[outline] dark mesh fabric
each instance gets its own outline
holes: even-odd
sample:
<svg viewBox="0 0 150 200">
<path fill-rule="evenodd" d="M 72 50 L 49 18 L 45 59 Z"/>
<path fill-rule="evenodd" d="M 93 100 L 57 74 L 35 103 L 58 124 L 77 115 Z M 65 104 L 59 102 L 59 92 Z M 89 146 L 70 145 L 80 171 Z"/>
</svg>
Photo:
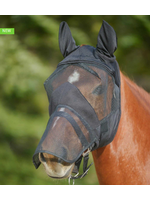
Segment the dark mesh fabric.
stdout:
<svg viewBox="0 0 150 200">
<path fill-rule="evenodd" d="M 38 156 L 39 152 L 45 152 L 56 156 L 62 159 L 67 162 L 71 163 L 76 161 L 82 154 L 86 150 L 90 147 L 95 143 L 95 148 L 100 142 L 100 138 L 103 138 L 104 134 L 106 138 L 110 138 L 110 134 L 108 131 L 108 126 L 109 122 L 105 121 L 110 114 L 113 110 L 117 109 L 116 97 L 117 93 L 117 85 L 116 87 L 114 79 L 103 67 L 99 68 L 95 65 L 88 64 L 84 63 L 79 64 L 63 65 L 60 69 L 55 72 L 46 80 L 44 85 L 50 102 L 49 107 L 50 119 L 47 125 L 47 127 L 35 152 L 33 158 L 35 166 L 38 167 L 40 163 Z M 101 128 L 103 130 L 100 137 L 100 132 Z"/>
<path fill-rule="evenodd" d="M 71 85 L 68 81 L 60 86 L 52 93 L 52 97 L 50 103 L 50 114 L 52 114 L 58 105 L 64 105 L 68 106 L 72 108 L 82 116 L 87 122 L 91 127 L 91 128 L 95 128 L 99 126 L 99 121 L 96 114 L 95 113 L 94 109 L 92 107 L 82 94 L 77 87 L 72 84 Z M 75 98 L 77 99 L 74 99 Z"/>
<path fill-rule="evenodd" d="M 44 85 L 50 102 L 54 99 L 53 103 L 55 101 L 57 101 L 57 97 L 53 98 L 51 99 L 52 92 L 64 83 L 69 87 L 66 83 L 68 82 L 77 87 L 82 94 L 87 100 L 91 106 L 95 111 L 98 116 L 98 119 L 101 120 L 111 112 L 112 97 L 113 93 L 114 85 L 114 80 L 111 75 L 108 75 L 108 72 L 106 72 L 104 67 L 98 67 L 95 65 L 91 65 L 83 63 L 78 63 L 80 64 L 72 65 L 64 65 L 59 68 L 45 81 Z M 59 97 L 64 98 L 64 92 L 68 93 L 72 92 L 69 96 L 73 96 L 72 87 L 71 89 L 70 87 L 70 92 L 67 92 L 67 88 L 63 93 L 62 88 L 57 93 Z M 78 107 L 82 107 L 82 103 L 81 100 L 79 105 L 76 99 L 76 96 L 74 96 L 75 101 L 73 103 L 76 108 Z M 99 78 L 91 73 L 89 69 L 91 69 L 96 72 L 99 76 Z M 53 108 L 54 111 L 54 106 L 52 105 L 56 104 L 56 102 L 53 104 L 50 103 L 50 111 Z M 85 110 L 85 111 L 89 113 L 89 111 L 84 106 Z M 86 66 L 89 70 L 84 70 Z M 68 99 L 66 103 L 68 103 L 70 99 Z M 56 92 L 55 93 L 54 91 L 55 95 L 56 97 Z M 95 118 L 92 120 L 95 121 Z M 53 111 L 49 113 L 51 114 Z"/>
<path fill-rule="evenodd" d="M 71 112 L 68 108 L 62 107 L 57 107 L 56 111 L 53 114 L 47 125 L 48 129 L 46 129 L 40 142 L 37 148 L 35 154 L 35 158 L 38 154 L 40 152 L 46 152 L 54 155 L 62 159 L 67 162 L 73 162 L 77 160 L 81 155 L 94 141 L 96 139 L 93 134 L 89 134 L 89 132 L 84 125 L 75 114 Z M 60 112 L 63 114 L 69 113 L 71 119 L 72 117 L 76 122 L 79 129 L 75 130 L 73 126 L 74 125 L 69 122 L 70 119 L 68 120 L 62 116 L 57 116 L 57 112 L 58 113 Z M 80 129 L 81 131 L 83 133 L 80 133 Z M 36 154 L 37 151 L 37 155 Z"/>
</svg>

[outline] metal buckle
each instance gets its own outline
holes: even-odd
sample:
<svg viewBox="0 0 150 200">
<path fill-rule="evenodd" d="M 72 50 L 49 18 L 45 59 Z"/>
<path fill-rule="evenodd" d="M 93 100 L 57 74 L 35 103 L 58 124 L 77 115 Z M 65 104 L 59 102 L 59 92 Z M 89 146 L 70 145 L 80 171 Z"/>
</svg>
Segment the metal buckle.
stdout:
<svg viewBox="0 0 150 200">
<path fill-rule="evenodd" d="M 70 180 L 72 176 L 71 176 L 68 178 L 68 182 L 70 186 L 71 185 L 70 182 Z M 79 174 L 79 172 L 74 176 L 72 177 L 77 177 Z M 73 179 L 73 186 L 75 183 L 75 179 Z"/>
<path fill-rule="evenodd" d="M 90 153 L 90 149 L 88 148 L 86 152 L 83 152 L 82 156 L 84 157 L 88 154 Z"/>
<path fill-rule="evenodd" d="M 90 149 L 88 148 L 85 153 L 84 151 L 82 155 L 84 157 L 88 155 L 90 153 Z M 79 175 L 79 171 L 75 176 L 72 176 L 68 177 L 68 182 L 70 186 L 70 179 L 73 177 L 77 177 Z M 89 169 L 89 168 L 82 174 L 82 177 L 81 175 L 80 179 L 84 177 L 87 173 Z M 73 186 L 75 183 L 75 179 L 73 179 Z M 90 167 L 92 165 L 88 166 Z"/>
</svg>

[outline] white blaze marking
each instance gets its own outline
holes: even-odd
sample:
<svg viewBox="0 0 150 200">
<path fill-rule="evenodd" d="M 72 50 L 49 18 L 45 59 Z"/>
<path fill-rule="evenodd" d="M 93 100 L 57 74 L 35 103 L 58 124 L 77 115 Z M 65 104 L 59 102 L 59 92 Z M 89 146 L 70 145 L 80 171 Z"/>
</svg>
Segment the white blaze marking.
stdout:
<svg viewBox="0 0 150 200">
<path fill-rule="evenodd" d="M 60 108 L 59 112 L 60 111 L 64 111 L 66 109 L 64 108 Z"/>
<path fill-rule="evenodd" d="M 68 82 L 72 83 L 75 82 L 79 81 L 80 74 L 76 71 L 74 71 L 73 74 L 68 77 Z"/>
<path fill-rule="evenodd" d="M 53 125 L 52 130 L 54 128 L 56 124 L 60 117 L 57 117 Z M 60 108 L 59 112 L 60 111 L 64 111 L 66 109 L 64 108 Z"/>
<path fill-rule="evenodd" d="M 57 118 L 54 123 L 52 129 L 54 128 L 56 124 L 60 117 L 57 117 Z"/>
</svg>

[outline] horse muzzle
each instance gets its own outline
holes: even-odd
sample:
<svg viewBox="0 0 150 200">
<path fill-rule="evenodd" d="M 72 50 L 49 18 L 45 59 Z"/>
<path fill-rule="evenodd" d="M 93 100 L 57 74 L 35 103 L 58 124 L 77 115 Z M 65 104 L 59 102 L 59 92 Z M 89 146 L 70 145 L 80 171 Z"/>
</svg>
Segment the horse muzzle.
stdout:
<svg viewBox="0 0 150 200">
<path fill-rule="evenodd" d="M 74 167 L 74 163 L 72 164 L 65 162 L 61 159 L 56 157 L 57 156 L 50 155 L 52 154 L 43 153 L 39 153 L 39 159 L 40 161 L 43 165 L 48 176 L 55 179 L 64 179 L 70 177 L 73 169 Z"/>
</svg>

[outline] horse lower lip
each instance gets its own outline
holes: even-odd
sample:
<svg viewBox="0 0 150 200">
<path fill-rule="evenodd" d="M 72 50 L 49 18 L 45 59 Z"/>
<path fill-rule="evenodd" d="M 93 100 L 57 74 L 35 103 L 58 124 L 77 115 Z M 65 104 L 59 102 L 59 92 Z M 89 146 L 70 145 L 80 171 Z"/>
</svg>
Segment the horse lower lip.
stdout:
<svg viewBox="0 0 150 200">
<path fill-rule="evenodd" d="M 48 174 L 47 174 L 50 178 L 57 179 L 61 179 L 68 178 L 71 171 L 74 166 L 70 166 L 70 168 L 67 173 L 63 176 L 62 177 L 52 176 Z"/>
<path fill-rule="evenodd" d="M 53 176 L 48 173 L 47 174 L 50 178 L 57 179 L 62 179 L 67 178 L 70 170 L 63 176 Z"/>
<path fill-rule="evenodd" d="M 48 175 L 50 178 L 57 179 L 62 179 L 67 178 L 65 176 L 61 177 L 55 177 Z"/>
</svg>

